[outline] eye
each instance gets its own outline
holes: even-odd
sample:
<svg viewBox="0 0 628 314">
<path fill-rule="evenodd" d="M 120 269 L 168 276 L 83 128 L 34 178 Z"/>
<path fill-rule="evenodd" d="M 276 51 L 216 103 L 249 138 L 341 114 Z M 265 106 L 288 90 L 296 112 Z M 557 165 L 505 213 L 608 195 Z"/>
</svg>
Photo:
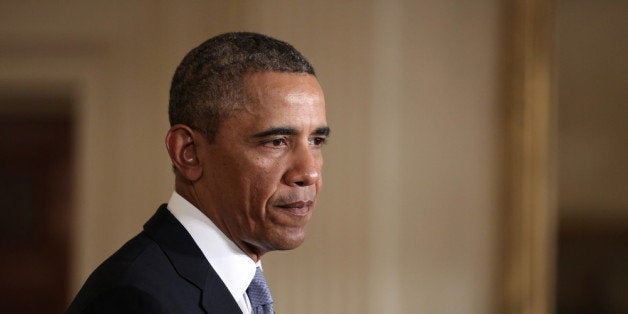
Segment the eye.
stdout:
<svg viewBox="0 0 628 314">
<path fill-rule="evenodd" d="M 286 146 L 287 144 L 287 140 L 284 138 L 278 138 L 267 141 L 263 144 L 266 146 L 275 148 L 276 147 Z"/>
<path fill-rule="evenodd" d="M 321 146 L 325 144 L 327 140 L 325 137 L 315 137 L 311 139 L 311 143 L 316 146 Z"/>
</svg>

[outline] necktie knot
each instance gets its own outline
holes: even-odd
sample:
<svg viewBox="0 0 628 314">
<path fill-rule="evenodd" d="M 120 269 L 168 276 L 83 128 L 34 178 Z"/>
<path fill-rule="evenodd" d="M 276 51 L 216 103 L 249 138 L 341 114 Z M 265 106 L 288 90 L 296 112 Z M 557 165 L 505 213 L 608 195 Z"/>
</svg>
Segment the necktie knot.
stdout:
<svg viewBox="0 0 628 314">
<path fill-rule="evenodd" d="M 246 291 L 250 301 L 253 309 L 253 313 L 270 314 L 274 313 L 273 306 L 273 300 L 268 286 L 262 271 L 260 267 L 257 267 L 255 275 L 249 286 Z"/>
</svg>

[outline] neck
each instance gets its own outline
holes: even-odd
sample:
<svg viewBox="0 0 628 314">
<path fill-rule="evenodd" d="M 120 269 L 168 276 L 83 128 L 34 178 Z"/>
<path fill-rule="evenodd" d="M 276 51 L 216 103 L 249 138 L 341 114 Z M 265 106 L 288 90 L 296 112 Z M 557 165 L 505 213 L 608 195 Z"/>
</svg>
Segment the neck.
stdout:
<svg viewBox="0 0 628 314">
<path fill-rule="evenodd" d="M 178 178 L 175 182 L 175 191 L 199 210 L 213 222 L 215 226 L 233 242 L 247 255 L 256 263 L 259 261 L 265 252 L 259 248 L 253 245 L 239 239 L 227 228 L 227 224 L 219 218 L 220 216 L 213 210 L 210 207 L 206 206 L 196 191 L 194 182 Z"/>
</svg>

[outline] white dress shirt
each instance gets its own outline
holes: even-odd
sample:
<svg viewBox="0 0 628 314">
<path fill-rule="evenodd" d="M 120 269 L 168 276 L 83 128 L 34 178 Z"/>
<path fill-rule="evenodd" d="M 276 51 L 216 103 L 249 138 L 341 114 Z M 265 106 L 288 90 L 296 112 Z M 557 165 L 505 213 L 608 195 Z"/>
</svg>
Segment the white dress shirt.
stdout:
<svg viewBox="0 0 628 314">
<path fill-rule="evenodd" d="M 186 229 L 202 252 L 210 264 L 225 284 L 233 297 L 244 314 L 251 314 L 251 305 L 248 297 L 246 291 L 256 272 L 256 268 L 260 264 L 255 262 L 229 239 L 210 219 L 197 208 L 177 193 L 173 192 L 167 207 L 176 218 Z"/>
</svg>

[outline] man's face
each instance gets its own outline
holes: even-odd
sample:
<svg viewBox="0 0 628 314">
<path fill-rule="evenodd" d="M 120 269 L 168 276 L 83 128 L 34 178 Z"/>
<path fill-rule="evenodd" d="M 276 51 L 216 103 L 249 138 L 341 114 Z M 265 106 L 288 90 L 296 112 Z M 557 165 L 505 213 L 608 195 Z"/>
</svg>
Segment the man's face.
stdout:
<svg viewBox="0 0 628 314">
<path fill-rule="evenodd" d="M 213 142 L 201 147 L 198 152 L 204 175 L 194 186 L 202 209 L 228 237 L 247 253 L 259 256 L 267 251 L 293 249 L 302 243 L 305 237 L 306 227 L 314 209 L 322 184 L 321 172 L 323 164 L 322 147 L 329 132 L 326 121 L 323 93 L 315 76 L 304 74 L 264 72 L 250 75 L 246 78 L 247 103 L 221 122 L 219 129 Z"/>
</svg>

